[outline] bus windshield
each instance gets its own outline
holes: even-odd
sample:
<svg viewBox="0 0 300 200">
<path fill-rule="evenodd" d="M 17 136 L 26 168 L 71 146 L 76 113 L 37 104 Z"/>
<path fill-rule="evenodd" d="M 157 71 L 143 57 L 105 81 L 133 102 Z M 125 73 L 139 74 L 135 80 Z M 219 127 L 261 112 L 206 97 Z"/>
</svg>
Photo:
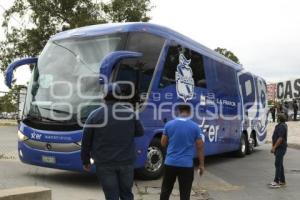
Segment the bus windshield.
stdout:
<svg viewBox="0 0 300 200">
<path fill-rule="evenodd" d="M 108 53 L 119 50 L 123 50 L 126 42 L 126 34 L 121 33 L 91 38 L 79 38 L 54 41 L 50 40 L 39 57 L 37 66 L 34 67 L 31 80 L 29 84 L 24 112 L 25 118 L 40 120 L 60 122 L 77 122 L 77 116 L 80 111 L 80 118 L 85 120 L 91 110 L 95 109 L 101 100 L 102 89 L 98 82 L 99 78 L 99 69 L 101 61 Z"/>
</svg>

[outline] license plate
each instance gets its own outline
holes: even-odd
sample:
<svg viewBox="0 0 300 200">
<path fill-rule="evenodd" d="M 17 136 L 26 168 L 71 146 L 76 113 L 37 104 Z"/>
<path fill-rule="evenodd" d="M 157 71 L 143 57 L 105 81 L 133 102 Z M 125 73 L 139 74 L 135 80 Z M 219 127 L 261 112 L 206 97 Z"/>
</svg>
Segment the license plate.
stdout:
<svg viewBox="0 0 300 200">
<path fill-rule="evenodd" d="M 56 158 L 52 156 L 42 156 L 42 161 L 45 163 L 51 164 L 55 164 L 56 162 Z"/>
</svg>

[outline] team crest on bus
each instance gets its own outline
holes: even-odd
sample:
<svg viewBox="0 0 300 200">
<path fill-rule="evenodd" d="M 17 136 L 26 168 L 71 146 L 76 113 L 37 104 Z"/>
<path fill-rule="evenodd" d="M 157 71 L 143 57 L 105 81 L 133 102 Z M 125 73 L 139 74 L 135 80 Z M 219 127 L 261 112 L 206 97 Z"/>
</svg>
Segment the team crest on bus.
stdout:
<svg viewBox="0 0 300 200">
<path fill-rule="evenodd" d="M 177 66 L 177 70 L 175 74 L 176 80 L 176 89 L 178 97 L 182 98 L 185 102 L 192 99 L 194 94 L 194 84 L 193 73 L 191 67 L 189 66 L 191 62 L 191 60 L 187 60 L 183 54 L 180 54 L 179 57 L 179 63 Z"/>
</svg>

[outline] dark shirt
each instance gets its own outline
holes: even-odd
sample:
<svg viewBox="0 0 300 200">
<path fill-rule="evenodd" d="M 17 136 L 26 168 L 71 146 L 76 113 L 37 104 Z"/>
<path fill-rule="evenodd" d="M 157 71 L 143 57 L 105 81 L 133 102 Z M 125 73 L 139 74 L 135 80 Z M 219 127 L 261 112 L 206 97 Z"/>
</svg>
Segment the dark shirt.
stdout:
<svg viewBox="0 0 300 200">
<path fill-rule="evenodd" d="M 294 103 L 293 105 L 294 111 L 298 112 L 296 111 L 298 111 L 298 107 L 297 103 Z"/>
<path fill-rule="evenodd" d="M 286 149 L 287 147 L 287 142 L 288 128 L 286 123 L 282 122 L 278 124 L 277 124 L 274 131 L 272 138 L 272 141 L 273 145 L 275 144 L 277 140 L 281 137 L 283 140 L 282 144 L 279 146 L 277 147 L 281 149 Z"/>
<path fill-rule="evenodd" d="M 276 111 L 275 107 L 271 107 L 270 110 L 271 114 L 274 115 L 275 115 Z"/>
<path fill-rule="evenodd" d="M 90 164 L 90 157 L 94 160 L 96 165 L 101 166 L 113 166 L 133 164 L 135 160 L 135 152 L 134 137 L 138 137 L 143 135 L 144 131 L 142 126 L 138 120 L 137 120 L 134 112 L 126 107 L 121 105 L 117 105 L 116 108 L 120 112 L 115 112 L 115 116 L 124 118 L 126 117 L 131 119 L 125 120 L 120 120 L 113 117 L 113 103 L 107 103 L 107 109 L 102 107 L 97 109 L 90 114 L 85 124 L 82 141 L 81 157 L 83 164 Z M 104 124 L 105 120 L 106 122 L 105 126 L 99 127 L 89 127 L 89 125 L 97 125 Z"/>
</svg>

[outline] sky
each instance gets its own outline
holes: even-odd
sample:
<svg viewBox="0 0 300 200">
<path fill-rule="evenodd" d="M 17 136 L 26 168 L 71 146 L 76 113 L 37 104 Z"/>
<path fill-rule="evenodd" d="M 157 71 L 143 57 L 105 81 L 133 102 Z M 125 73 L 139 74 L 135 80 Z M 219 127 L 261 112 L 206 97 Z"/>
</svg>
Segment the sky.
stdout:
<svg viewBox="0 0 300 200">
<path fill-rule="evenodd" d="M 202 0 L 152 0 L 152 4 L 155 6 L 150 14 L 152 18 L 150 22 L 171 28 L 187 36 L 212 49 L 219 47 L 225 48 L 233 52 L 239 59 L 245 69 L 263 77 L 269 82 L 291 79 L 300 77 L 300 56 L 298 55 L 300 51 L 300 16 L 299 11 L 300 5 L 300 1 L 296 0 Z M 20 69 L 16 74 L 19 83 L 27 82 L 30 73 L 28 69 Z M 3 7 L 7 9 L 12 4 L 13 0 L 0 0 L 0 17 L 3 13 Z M 0 91 L 5 89 L 3 82 L 3 77 L 0 77 Z M 3 30 L 0 30 L 0 40 L 3 39 Z"/>
</svg>

